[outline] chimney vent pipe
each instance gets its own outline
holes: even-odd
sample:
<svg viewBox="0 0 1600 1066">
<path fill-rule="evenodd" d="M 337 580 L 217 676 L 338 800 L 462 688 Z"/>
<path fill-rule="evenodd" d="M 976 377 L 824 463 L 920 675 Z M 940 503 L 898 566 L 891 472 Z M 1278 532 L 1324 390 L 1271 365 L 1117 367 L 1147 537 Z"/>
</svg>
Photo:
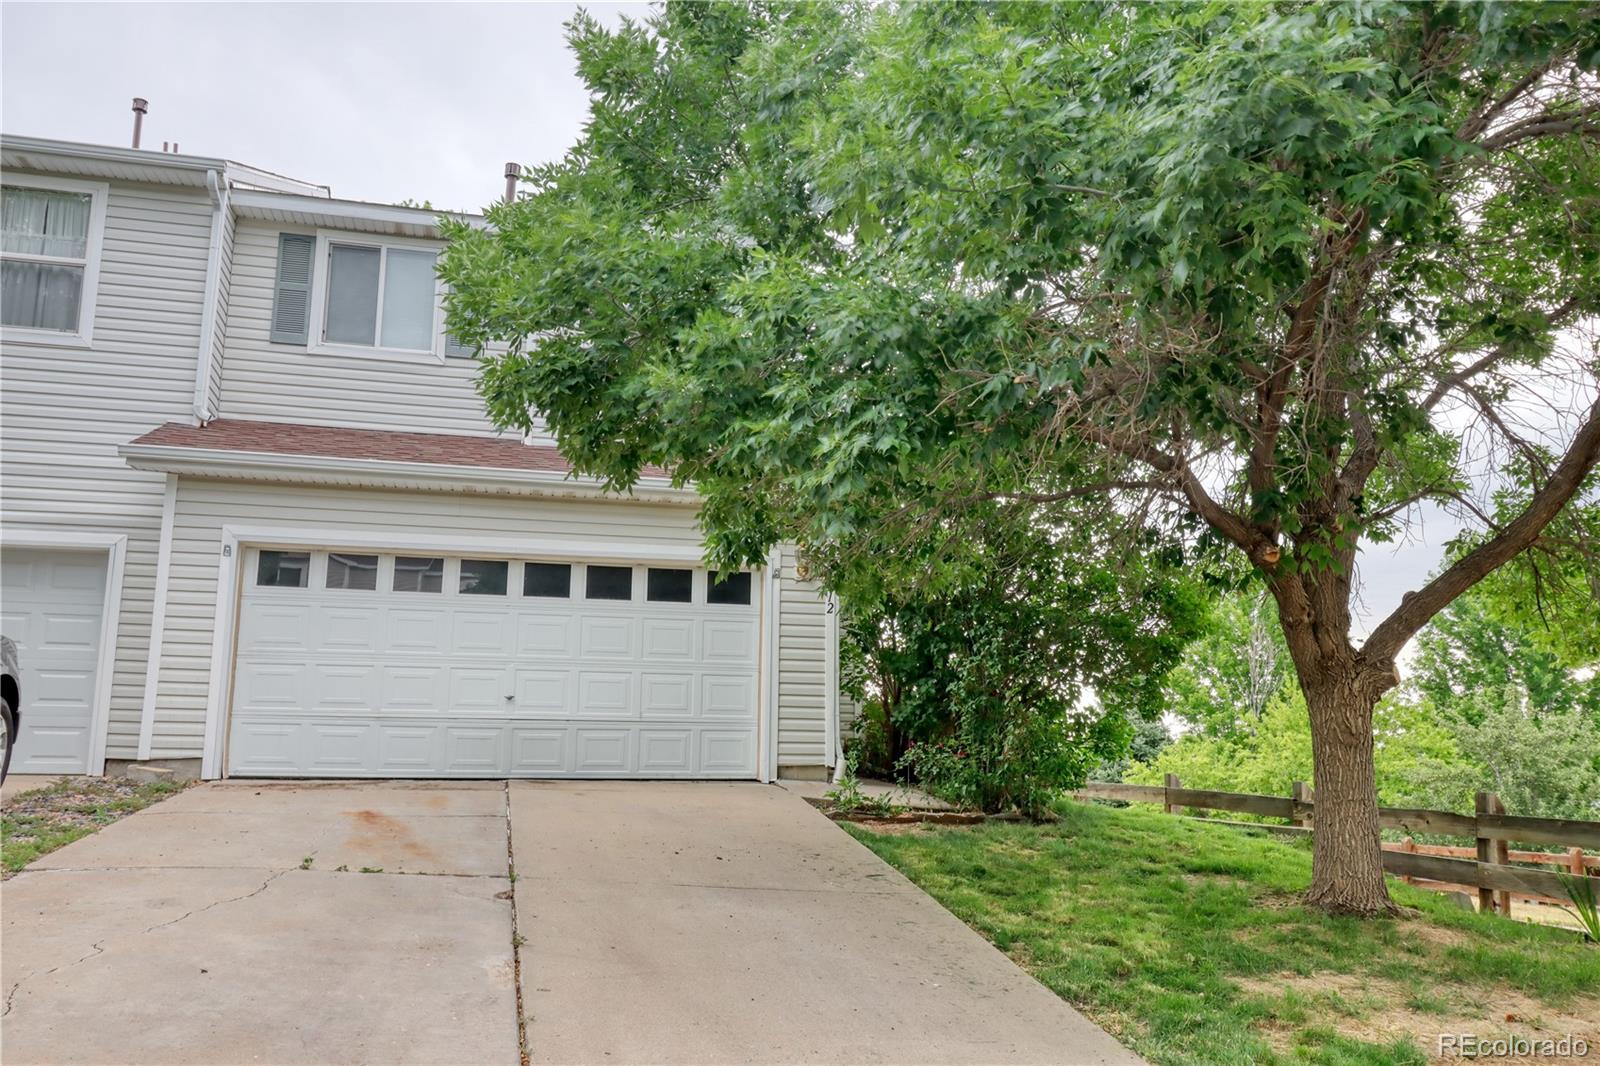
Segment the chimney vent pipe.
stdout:
<svg viewBox="0 0 1600 1066">
<path fill-rule="evenodd" d="M 145 98 L 133 97 L 132 102 L 133 120 L 132 147 L 136 149 L 140 147 L 143 118 L 148 109 L 148 102 Z"/>
<path fill-rule="evenodd" d="M 514 162 L 506 162 L 504 170 L 504 175 L 506 180 L 505 189 L 505 200 L 508 204 L 516 200 L 516 190 L 517 182 L 522 172 L 520 165 Z"/>
</svg>

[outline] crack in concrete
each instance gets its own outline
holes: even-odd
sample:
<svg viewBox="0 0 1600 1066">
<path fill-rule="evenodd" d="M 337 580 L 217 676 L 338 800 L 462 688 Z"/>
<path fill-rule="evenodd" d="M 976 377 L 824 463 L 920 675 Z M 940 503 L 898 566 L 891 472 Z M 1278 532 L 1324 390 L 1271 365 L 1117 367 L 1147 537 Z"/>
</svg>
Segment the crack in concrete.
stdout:
<svg viewBox="0 0 1600 1066">
<path fill-rule="evenodd" d="M 237 896 L 219 900 L 188 912 L 175 919 L 153 925 L 141 931 L 139 935 L 147 934 L 179 923 L 196 914 L 203 913 L 221 905 L 242 901 L 260 894 L 275 881 L 297 867 L 281 869 L 269 877 L 259 886 L 250 892 Z"/>
<path fill-rule="evenodd" d="M 90 952 L 70 963 L 56 966 L 42 972 L 29 974 L 12 985 L 6 996 L 4 1011 L 0 1011 L 0 1018 L 9 1015 L 14 1005 L 14 998 L 24 984 L 72 968 L 105 952 L 104 944 L 112 937 L 108 937 L 92 944 Z M 237 896 L 215 901 L 205 906 L 191 910 L 176 918 L 150 926 L 132 935 L 141 936 L 177 924 L 192 916 L 225 904 L 245 900 L 261 893 L 275 880 L 287 873 L 289 869 L 282 869 L 271 875 L 258 887 L 250 892 Z"/>
<path fill-rule="evenodd" d="M 40 973 L 29 974 L 12 985 L 11 989 L 7 993 L 4 1010 L 0 1013 L 0 1017 L 8 1015 L 12 1011 L 14 997 L 23 984 L 35 979 L 45 977 L 62 970 L 69 969 L 104 952 L 105 939 L 92 944 L 91 951 L 73 962 L 54 967 Z"/>
<path fill-rule="evenodd" d="M 516 891 L 517 878 L 513 846 L 513 830 L 510 799 L 510 781 L 505 783 L 505 810 L 507 861 L 509 887 L 507 891 L 511 914 L 514 994 L 520 1066 L 530 1066 L 531 1054 L 528 1038 L 523 990 L 523 979 L 521 963 L 521 949 L 525 941 L 518 927 Z"/>
</svg>

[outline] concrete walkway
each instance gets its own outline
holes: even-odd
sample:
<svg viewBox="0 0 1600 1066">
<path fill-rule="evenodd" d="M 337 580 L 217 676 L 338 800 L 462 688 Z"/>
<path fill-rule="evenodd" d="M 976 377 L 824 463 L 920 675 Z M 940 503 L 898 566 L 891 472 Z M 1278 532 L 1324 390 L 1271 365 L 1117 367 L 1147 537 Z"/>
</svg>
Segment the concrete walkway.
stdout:
<svg viewBox="0 0 1600 1066">
<path fill-rule="evenodd" d="M 514 783 L 510 792 L 519 932 L 528 938 L 521 955 L 528 1042 L 534 1063 L 1136 1063 L 1140 1061 L 798 796 L 783 789 L 750 784 Z"/>
<path fill-rule="evenodd" d="M 517 1063 L 518 1053 L 504 786 L 469 782 L 437 787 L 399 784 L 295 786 L 228 783 L 195 787 L 55 852 L 0 886 L 5 1063 Z"/>
<path fill-rule="evenodd" d="M 518 1063 L 521 1039 L 534 1063 L 986 1062 L 1135 1063 L 1136 1059 L 802 800 L 786 790 L 751 784 L 399 782 L 229 784 L 201 785 L 56 852 L 0 887 L 6 1063 Z M 516 971 L 520 965 L 523 1021 L 519 1035 Z"/>
</svg>

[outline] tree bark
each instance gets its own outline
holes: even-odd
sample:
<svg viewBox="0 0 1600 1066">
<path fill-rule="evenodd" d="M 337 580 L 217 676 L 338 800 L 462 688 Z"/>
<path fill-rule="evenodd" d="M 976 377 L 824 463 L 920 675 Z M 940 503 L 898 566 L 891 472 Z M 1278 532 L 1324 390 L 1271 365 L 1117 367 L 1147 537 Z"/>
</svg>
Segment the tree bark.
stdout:
<svg viewBox="0 0 1600 1066">
<path fill-rule="evenodd" d="M 1381 690 L 1352 673 L 1322 664 L 1299 672 L 1311 720 L 1315 796 L 1313 874 L 1306 902 L 1329 912 L 1370 917 L 1398 911 L 1387 891 L 1383 871 L 1374 764 L 1373 711 Z"/>
</svg>

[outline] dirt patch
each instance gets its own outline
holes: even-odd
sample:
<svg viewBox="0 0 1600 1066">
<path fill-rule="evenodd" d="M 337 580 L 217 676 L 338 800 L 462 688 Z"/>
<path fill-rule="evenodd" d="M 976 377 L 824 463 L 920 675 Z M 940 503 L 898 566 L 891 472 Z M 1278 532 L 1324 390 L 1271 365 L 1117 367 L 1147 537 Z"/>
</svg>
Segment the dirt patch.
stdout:
<svg viewBox="0 0 1600 1066">
<path fill-rule="evenodd" d="M 1586 1041 L 1590 1047 L 1600 1046 L 1600 998 L 1582 998 L 1557 1011 L 1508 987 L 1466 990 L 1449 987 L 1440 988 L 1439 1010 L 1427 1010 L 1418 1002 L 1417 989 L 1384 980 L 1349 974 L 1285 974 L 1265 978 L 1233 979 L 1245 992 L 1278 1002 L 1290 993 L 1314 1020 L 1349 1038 L 1381 1043 L 1409 1037 L 1433 1062 L 1459 1062 L 1460 1055 L 1440 1053 L 1440 1036 L 1446 1034 L 1469 1034 L 1483 1041 L 1511 1038 L 1536 1041 L 1569 1037 Z M 1304 1025 L 1271 1021 L 1260 1027 L 1263 1034 L 1278 1051 L 1289 1052 L 1295 1035 Z M 1519 1063 L 1570 1063 L 1571 1057 L 1530 1055 L 1503 1059 Z"/>
<path fill-rule="evenodd" d="M 1405 922 L 1404 931 L 1428 943 L 1443 947 L 1455 947 L 1466 946 L 1472 942 L 1472 938 L 1459 930 L 1438 926 L 1427 919 Z"/>
</svg>

